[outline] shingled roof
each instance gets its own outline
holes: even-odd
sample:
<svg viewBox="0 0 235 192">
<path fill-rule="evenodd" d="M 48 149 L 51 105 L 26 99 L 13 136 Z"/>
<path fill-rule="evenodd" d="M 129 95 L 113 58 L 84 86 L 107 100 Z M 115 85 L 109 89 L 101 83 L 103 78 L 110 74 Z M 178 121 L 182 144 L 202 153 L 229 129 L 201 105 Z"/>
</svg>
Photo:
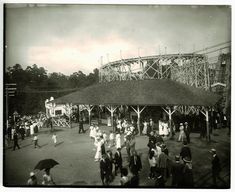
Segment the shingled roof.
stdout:
<svg viewBox="0 0 235 192">
<path fill-rule="evenodd" d="M 211 92 L 198 88 L 187 85 L 174 81 L 166 79 L 156 79 L 152 80 L 140 80 L 120 81 L 116 81 L 104 83 L 99 83 L 56 99 L 53 102 L 60 104 L 65 103 L 81 104 L 102 105 L 138 105 L 161 106 L 166 106 L 164 105 L 173 106 L 181 105 L 188 106 L 212 106 L 216 104 L 220 98 L 219 96 Z"/>
</svg>

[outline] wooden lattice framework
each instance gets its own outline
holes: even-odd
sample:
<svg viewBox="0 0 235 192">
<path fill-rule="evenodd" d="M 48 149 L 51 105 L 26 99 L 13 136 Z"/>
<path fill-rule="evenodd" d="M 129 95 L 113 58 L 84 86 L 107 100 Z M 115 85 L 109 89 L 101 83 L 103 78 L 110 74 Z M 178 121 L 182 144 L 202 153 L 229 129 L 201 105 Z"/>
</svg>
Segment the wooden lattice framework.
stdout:
<svg viewBox="0 0 235 192">
<path fill-rule="evenodd" d="M 100 68 L 99 81 L 102 82 L 118 81 L 129 80 L 154 79 L 170 79 L 192 86 L 198 87 L 207 90 L 210 88 L 209 69 L 209 65 L 207 57 L 203 54 L 168 54 L 164 55 L 160 55 L 152 56 L 140 57 L 125 59 L 117 60 L 119 61 L 110 62 L 104 65 L 101 63 L 102 67 Z M 184 114 L 195 113 L 199 110 L 194 106 L 177 106 L 177 110 Z"/>
</svg>

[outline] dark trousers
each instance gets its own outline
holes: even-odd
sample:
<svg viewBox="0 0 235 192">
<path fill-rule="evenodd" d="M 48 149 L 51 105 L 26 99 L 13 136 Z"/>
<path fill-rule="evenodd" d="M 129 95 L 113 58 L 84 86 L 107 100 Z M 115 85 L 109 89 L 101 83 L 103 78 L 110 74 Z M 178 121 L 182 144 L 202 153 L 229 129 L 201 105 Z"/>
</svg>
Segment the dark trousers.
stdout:
<svg viewBox="0 0 235 192">
<path fill-rule="evenodd" d="M 79 127 L 79 135 L 82 131 L 82 133 L 85 133 L 85 131 L 83 127 Z"/>
<path fill-rule="evenodd" d="M 116 176 L 119 169 L 120 171 L 121 173 L 122 165 L 118 164 L 115 164 L 115 174 Z"/>
<path fill-rule="evenodd" d="M 39 147 L 40 149 L 40 146 L 38 144 L 38 140 L 35 140 L 34 143 L 34 148 Z"/>
<path fill-rule="evenodd" d="M 150 167 L 150 172 L 149 176 L 151 179 L 155 177 L 156 173 L 155 175 L 156 171 L 156 167 Z"/>
<path fill-rule="evenodd" d="M 100 176 L 101 174 L 101 180 L 103 185 L 108 185 L 109 183 L 109 178 L 108 174 L 101 173 Z"/>
<path fill-rule="evenodd" d="M 16 146 L 19 150 L 20 148 L 18 144 L 18 141 L 14 141 L 13 150 L 15 150 Z"/>
</svg>

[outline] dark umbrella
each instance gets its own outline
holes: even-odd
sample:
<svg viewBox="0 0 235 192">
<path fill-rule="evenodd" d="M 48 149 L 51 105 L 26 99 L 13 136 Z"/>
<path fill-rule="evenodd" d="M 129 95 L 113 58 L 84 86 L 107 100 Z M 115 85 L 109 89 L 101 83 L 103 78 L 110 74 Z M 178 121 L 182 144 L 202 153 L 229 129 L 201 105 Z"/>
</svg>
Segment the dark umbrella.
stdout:
<svg viewBox="0 0 235 192">
<path fill-rule="evenodd" d="M 39 161 L 37 165 L 36 165 L 34 169 L 39 169 L 40 170 L 53 168 L 55 165 L 60 164 L 58 162 L 52 159 L 46 159 Z"/>
</svg>

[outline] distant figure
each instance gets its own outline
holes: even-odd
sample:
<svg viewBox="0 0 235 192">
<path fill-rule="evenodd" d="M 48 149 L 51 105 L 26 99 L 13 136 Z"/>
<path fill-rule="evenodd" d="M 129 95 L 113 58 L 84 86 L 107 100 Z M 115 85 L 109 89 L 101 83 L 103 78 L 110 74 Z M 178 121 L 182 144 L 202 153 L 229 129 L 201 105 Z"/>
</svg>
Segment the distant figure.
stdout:
<svg viewBox="0 0 235 192">
<path fill-rule="evenodd" d="M 50 169 L 45 169 L 45 174 L 44 172 L 43 178 L 42 185 L 55 185 L 55 181 L 54 183 L 52 176 L 50 174 Z"/>
<path fill-rule="evenodd" d="M 143 129 L 142 134 L 147 135 L 148 124 L 149 123 L 145 120 L 143 124 L 144 125 Z"/>
<path fill-rule="evenodd" d="M 185 136 L 183 123 L 180 123 L 180 125 L 179 130 L 180 130 L 179 134 L 178 141 L 183 141 Z"/>
<path fill-rule="evenodd" d="M 18 135 L 15 131 L 13 135 L 13 139 L 14 145 L 13 146 L 13 150 L 15 150 L 16 146 L 19 150 L 20 148 L 18 144 Z"/>
<path fill-rule="evenodd" d="M 117 150 L 119 148 L 121 148 L 121 137 L 120 133 L 117 133 L 116 136 L 116 146 Z"/>
<path fill-rule="evenodd" d="M 94 125 L 95 124 L 91 124 L 90 129 L 90 134 L 89 135 L 91 139 L 95 139 L 96 133 L 96 131 Z"/>
<path fill-rule="evenodd" d="M 35 134 L 33 138 L 34 148 L 35 148 L 39 147 L 40 149 L 40 147 L 38 143 L 38 138 L 36 134 Z"/>
<path fill-rule="evenodd" d="M 190 143 L 190 127 L 189 127 L 187 122 L 185 122 L 184 127 L 184 132 L 186 137 L 187 143 Z"/>
<path fill-rule="evenodd" d="M 121 148 L 117 148 L 117 150 L 114 156 L 114 160 L 115 170 L 115 177 L 117 174 L 118 170 L 120 170 L 121 172 L 122 166 L 122 159 Z"/>
<path fill-rule="evenodd" d="M 54 143 L 55 148 L 57 144 L 57 137 L 56 133 L 53 133 L 52 138 L 53 141 Z"/>
<path fill-rule="evenodd" d="M 85 133 L 85 131 L 83 125 L 83 120 L 80 120 L 79 123 L 79 133 L 78 131 L 79 134 L 82 133 L 80 132 Z"/>
<path fill-rule="evenodd" d="M 215 149 L 211 149 L 210 152 L 212 155 L 212 159 L 211 163 L 212 167 L 212 175 L 213 183 L 214 187 L 217 187 L 217 179 L 219 179 L 222 183 L 226 185 L 226 182 L 220 177 L 221 167 L 220 161 L 219 157 L 218 157 Z"/>
<path fill-rule="evenodd" d="M 156 138 L 154 137 L 154 133 L 155 132 L 151 131 L 149 137 L 149 141 L 147 145 L 149 148 L 149 154 L 150 152 L 154 147 L 155 149 L 156 143 Z"/>
<path fill-rule="evenodd" d="M 183 147 L 181 149 L 180 155 L 183 160 L 186 156 L 187 157 L 191 160 L 192 158 L 191 151 L 189 147 L 187 145 L 187 141 L 183 141 Z"/>
<path fill-rule="evenodd" d="M 95 157 L 95 161 L 99 161 L 100 160 L 102 156 L 101 155 L 101 150 L 102 142 L 100 138 L 97 138 L 94 144 L 95 144 L 96 148 L 97 148 L 96 151 Z"/>
<path fill-rule="evenodd" d="M 34 172 L 30 172 L 30 177 L 27 182 L 27 185 L 32 186 L 38 185 L 37 184 L 37 179 Z"/>
<path fill-rule="evenodd" d="M 180 156 L 175 156 L 175 161 L 176 162 L 172 163 L 171 170 L 172 178 L 172 182 L 171 186 L 174 187 L 181 187 L 182 183 L 183 171 L 184 166 L 181 162 L 180 164 Z"/>
<path fill-rule="evenodd" d="M 113 147 L 115 143 L 114 138 L 115 140 L 114 135 L 113 131 L 110 131 L 109 138 L 109 147 Z"/>
</svg>

